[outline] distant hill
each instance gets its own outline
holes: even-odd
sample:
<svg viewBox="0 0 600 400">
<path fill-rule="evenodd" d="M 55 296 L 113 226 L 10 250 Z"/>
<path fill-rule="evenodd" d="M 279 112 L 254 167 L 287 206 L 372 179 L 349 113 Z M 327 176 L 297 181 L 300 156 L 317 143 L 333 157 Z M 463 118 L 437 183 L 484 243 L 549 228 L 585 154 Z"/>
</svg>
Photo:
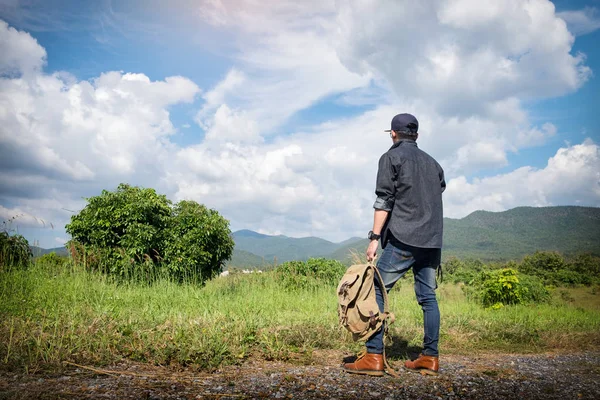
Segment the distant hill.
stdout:
<svg viewBox="0 0 600 400">
<path fill-rule="evenodd" d="M 237 268 L 241 269 L 254 268 L 263 268 L 269 264 L 273 265 L 273 262 L 269 263 L 269 261 L 252 253 L 242 250 L 235 249 L 232 256 L 231 260 L 227 261 L 225 265 L 229 268 Z"/>
<path fill-rule="evenodd" d="M 461 219 L 445 219 L 444 232 L 444 256 L 471 257 L 486 260 L 502 260 L 518 258 L 539 250 L 558 251 L 566 255 L 589 252 L 600 256 L 600 208 L 569 206 L 557 207 L 520 207 L 501 212 L 476 211 Z"/>
<path fill-rule="evenodd" d="M 253 254 L 262 258 L 268 263 L 273 264 L 293 260 L 303 260 L 313 257 L 328 256 L 339 248 L 353 242 L 353 238 L 340 243 L 335 243 L 319 238 L 315 237 L 293 238 L 281 235 L 275 236 L 266 235 L 247 230 L 242 230 L 233 233 L 233 238 L 235 242 L 234 257 L 236 252 L 242 251 Z"/>
<path fill-rule="evenodd" d="M 67 256 L 68 254 L 67 249 L 64 247 L 58 247 L 49 249 L 45 249 L 40 247 L 34 246 L 30 246 L 30 248 L 34 257 L 38 257 L 47 254 L 54 252 L 58 255 L 63 256 Z"/>
<path fill-rule="evenodd" d="M 444 240 L 443 257 L 474 258 L 484 261 L 504 261 L 512 259 L 519 259 L 538 250 L 544 251 L 558 251 L 565 255 L 571 255 L 581 253 L 591 253 L 600 256 L 600 208 L 568 206 L 555 207 L 520 207 L 501 212 L 476 211 L 461 219 L 444 218 Z M 339 260 L 347 264 L 351 263 L 353 251 L 363 256 L 369 243 L 367 239 L 355 238 L 336 244 L 316 238 L 293 239 L 282 236 L 270 236 L 259 234 L 261 249 L 269 248 L 270 257 L 276 256 L 278 245 L 284 244 L 283 249 L 291 245 L 289 241 L 314 239 L 323 246 L 314 248 L 301 246 L 295 248 L 294 259 L 306 259 L 310 257 L 325 257 Z M 249 242 L 244 242 L 244 251 L 255 252 Z M 333 247 L 333 251 L 326 254 L 325 250 Z M 278 262 L 284 261 L 290 257 L 281 257 Z M 238 240 L 234 234 L 237 250 Z"/>
</svg>

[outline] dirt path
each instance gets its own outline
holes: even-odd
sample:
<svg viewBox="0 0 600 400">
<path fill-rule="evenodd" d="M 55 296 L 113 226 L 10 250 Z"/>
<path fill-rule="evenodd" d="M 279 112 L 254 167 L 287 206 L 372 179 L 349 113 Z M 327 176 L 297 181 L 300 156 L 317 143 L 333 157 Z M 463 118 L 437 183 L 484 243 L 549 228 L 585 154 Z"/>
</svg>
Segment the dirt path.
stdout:
<svg viewBox="0 0 600 400">
<path fill-rule="evenodd" d="M 600 399 L 600 352 L 569 354 L 515 355 L 480 355 L 475 357 L 449 356 L 441 358 L 440 375 L 435 377 L 400 371 L 400 379 L 387 376 L 380 378 L 345 374 L 339 366 L 343 356 L 339 351 L 315 354 L 313 366 L 301 366 L 275 362 L 253 361 L 240 366 L 227 367 L 213 373 L 174 372 L 168 369 L 141 364 L 125 363 L 94 372 L 87 368 L 71 366 L 62 374 L 56 375 L 0 373 L 0 399 L 79 399 L 94 398 L 143 399 L 251 399 L 255 398 L 296 399 L 330 398 L 335 399 L 543 399 Z M 396 361 L 394 365 L 398 368 L 402 362 Z"/>
</svg>

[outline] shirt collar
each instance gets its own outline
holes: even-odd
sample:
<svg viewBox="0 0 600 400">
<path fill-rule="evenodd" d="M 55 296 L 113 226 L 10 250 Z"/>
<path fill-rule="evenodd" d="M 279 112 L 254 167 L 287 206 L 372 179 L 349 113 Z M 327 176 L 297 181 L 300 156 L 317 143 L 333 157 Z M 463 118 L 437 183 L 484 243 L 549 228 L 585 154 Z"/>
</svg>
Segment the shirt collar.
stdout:
<svg viewBox="0 0 600 400">
<path fill-rule="evenodd" d="M 402 139 L 395 143 L 394 143 L 390 149 L 392 149 L 404 144 L 405 145 L 411 145 L 417 147 L 418 147 L 416 141 L 411 139 Z"/>
</svg>

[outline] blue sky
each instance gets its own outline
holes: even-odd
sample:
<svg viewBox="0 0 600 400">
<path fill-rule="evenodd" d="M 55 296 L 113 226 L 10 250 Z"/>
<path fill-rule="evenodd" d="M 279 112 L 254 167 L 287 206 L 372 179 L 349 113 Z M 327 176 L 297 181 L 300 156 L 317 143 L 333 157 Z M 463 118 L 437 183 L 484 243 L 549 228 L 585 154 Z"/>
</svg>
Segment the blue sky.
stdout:
<svg viewBox="0 0 600 400">
<path fill-rule="evenodd" d="M 232 229 L 250 229 L 269 234 L 314 235 L 337 241 L 364 234 L 371 227 L 377 159 L 392 144 L 383 131 L 395 113 L 412 112 L 421 123 L 419 146 L 436 158 L 447 173 L 448 189 L 444 196 L 445 216 L 461 218 L 478 209 L 500 211 L 519 206 L 581 205 L 600 206 L 600 167 L 598 99 L 600 1 L 508 0 L 489 4 L 475 0 L 421 1 L 305 1 L 252 2 L 243 0 L 116 1 L 36 1 L 0 0 L 0 137 L 0 219 L 20 216 L 9 226 L 43 247 L 56 247 L 69 238 L 63 229 L 73 212 L 85 207 L 85 199 L 124 182 L 154 188 L 174 201 L 190 198 L 217 210 L 230 220 Z"/>
</svg>

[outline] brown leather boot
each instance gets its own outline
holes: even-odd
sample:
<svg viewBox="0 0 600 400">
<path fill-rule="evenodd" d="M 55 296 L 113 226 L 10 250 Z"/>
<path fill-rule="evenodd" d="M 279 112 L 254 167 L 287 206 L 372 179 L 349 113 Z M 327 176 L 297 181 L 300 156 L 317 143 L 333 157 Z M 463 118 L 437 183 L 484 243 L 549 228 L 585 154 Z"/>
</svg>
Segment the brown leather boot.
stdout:
<svg viewBox="0 0 600 400">
<path fill-rule="evenodd" d="M 344 363 L 343 369 L 347 372 L 357 374 L 361 374 L 375 376 L 384 376 L 384 363 L 382 354 L 366 353 L 359 356 L 355 362 L 351 363 Z"/>
<path fill-rule="evenodd" d="M 414 361 L 405 360 L 405 368 L 411 371 L 419 372 L 423 375 L 427 374 L 430 375 L 437 375 L 439 368 L 439 362 L 438 357 L 432 356 L 421 355 Z"/>
</svg>

